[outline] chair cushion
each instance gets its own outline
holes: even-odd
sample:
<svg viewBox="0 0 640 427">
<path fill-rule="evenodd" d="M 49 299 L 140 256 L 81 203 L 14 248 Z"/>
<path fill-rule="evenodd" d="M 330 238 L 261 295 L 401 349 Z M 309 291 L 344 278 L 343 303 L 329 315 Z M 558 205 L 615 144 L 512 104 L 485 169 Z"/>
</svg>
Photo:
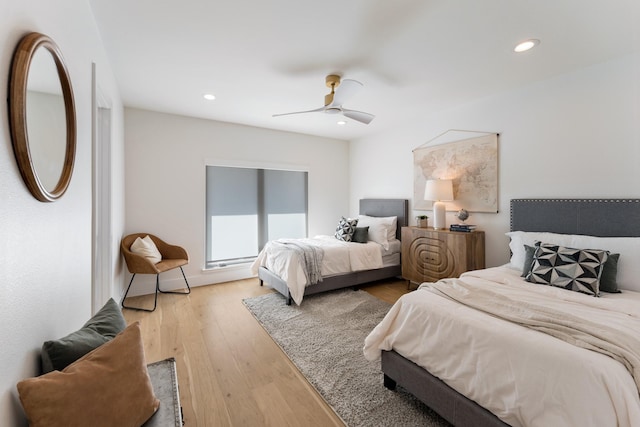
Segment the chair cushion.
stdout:
<svg viewBox="0 0 640 427">
<path fill-rule="evenodd" d="M 31 427 L 106 426 L 139 427 L 155 413 L 159 406 L 159 401 L 154 394 L 146 365 L 139 322 L 135 322 L 112 340 L 84 356 L 61 371 L 54 371 L 39 377 L 26 379 L 17 384 L 20 400 Z"/>
<path fill-rule="evenodd" d="M 160 252 L 154 242 L 148 234 L 147 236 L 143 238 L 137 237 L 130 247 L 130 249 L 133 253 L 144 256 L 147 259 L 154 264 L 156 264 L 162 260 L 162 256 Z"/>
<path fill-rule="evenodd" d="M 188 264 L 188 260 L 182 259 L 163 259 L 163 260 L 154 266 L 161 272 L 163 272 Z"/>
<path fill-rule="evenodd" d="M 112 339 L 126 327 L 126 322 L 117 303 L 111 298 L 95 315 L 84 324 L 82 328 L 60 339 L 47 341 L 43 343 L 41 354 L 43 373 L 63 369 L 76 360 L 103 344 Z"/>
</svg>

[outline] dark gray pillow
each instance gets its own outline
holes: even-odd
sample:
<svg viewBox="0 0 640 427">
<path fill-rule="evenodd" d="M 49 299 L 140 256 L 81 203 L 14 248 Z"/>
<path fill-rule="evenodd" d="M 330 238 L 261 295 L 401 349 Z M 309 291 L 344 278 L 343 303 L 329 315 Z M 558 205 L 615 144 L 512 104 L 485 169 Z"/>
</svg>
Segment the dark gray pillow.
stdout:
<svg viewBox="0 0 640 427">
<path fill-rule="evenodd" d="M 352 239 L 353 242 L 362 243 L 367 243 L 368 241 L 368 234 L 369 226 L 365 226 L 367 227 L 356 227 Z"/>
<path fill-rule="evenodd" d="M 111 298 L 82 328 L 60 339 L 47 341 L 43 343 L 41 355 L 43 374 L 56 370 L 61 370 L 81 357 L 113 338 L 126 328 L 126 322 L 117 303 Z"/>
<path fill-rule="evenodd" d="M 618 263 L 620 255 L 621 254 L 615 253 L 609 255 L 606 262 L 605 262 L 600 280 L 600 290 L 605 292 L 612 293 L 622 293 L 618 288 L 617 279 Z"/>
<path fill-rule="evenodd" d="M 533 265 L 534 256 L 536 248 L 532 246 L 526 245 L 524 245 L 525 251 L 525 260 L 521 277 L 526 277 L 529 272 L 531 271 L 532 263 Z"/>
</svg>

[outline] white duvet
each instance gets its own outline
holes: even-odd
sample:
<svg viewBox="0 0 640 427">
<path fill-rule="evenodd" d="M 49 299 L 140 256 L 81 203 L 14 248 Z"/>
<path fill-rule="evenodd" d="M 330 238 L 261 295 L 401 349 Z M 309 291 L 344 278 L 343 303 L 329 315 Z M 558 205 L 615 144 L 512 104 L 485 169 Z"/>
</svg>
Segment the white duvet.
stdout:
<svg viewBox="0 0 640 427">
<path fill-rule="evenodd" d="M 640 401 L 634 380 L 623 364 L 603 354 L 577 347 L 543 333 L 508 322 L 464 306 L 422 288 L 400 298 L 387 315 L 365 340 L 364 353 L 368 360 L 378 360 L 381 350 L 393 350 L 421 366 L 459 392 L 482 405 L 510 425 L 551 427 L 578 426 L 640 426 Z M 628 314 L 629 321 L 624 323 L 637 325 L 640 318 L 640 294 L 628 291 L 596 298 L 554 287 L 530 284 L 521 278 L 518 271 L 504 266 L 466 273 L 459 279 L 465 282 L 486 286 L 515 298 L 527 293 L 539 301 L 549 298 L 566 303 L 566 311 L 582 316 L 588 307 L 600 308 L 589 320 L 612 322 L 603 313 L 609 310 Z"/>
<path fill-rule="evenodd" d="M 382 249 L 379 244 L 372 241 L 365 243 L 355 243 L 341 241 L 332 236 L 318 236 L 314 238 L 298 239 L 302 242 L 311 244 L 321 247 L 324 252 L 321 273 L 323 277 L 338 274 L 365 270 L 383 268 Z M 257 274 L 259 267 L 265 267 L 287 283 L 291 297 L 296 304 L 300 304 L 304 294 L 304 289 L 308 284 L 303 265 L 296 253 L 278 245 L 271 245 L 270 241 L 259 254 L 251 267 L 252 274 Z"/>
</svg>

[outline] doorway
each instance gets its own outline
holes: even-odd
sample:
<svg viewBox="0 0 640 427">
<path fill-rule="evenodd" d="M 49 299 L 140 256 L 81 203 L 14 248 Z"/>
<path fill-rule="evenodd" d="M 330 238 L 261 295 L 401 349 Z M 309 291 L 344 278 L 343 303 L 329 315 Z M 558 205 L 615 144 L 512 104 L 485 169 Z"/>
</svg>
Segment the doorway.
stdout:
<svg viewBox="0 0 640 427">
<path fill-rule="evenodd" d="M 111 112 L 110 103 L 98 86 L 96 75 L 96 64 L 92 63 L 92 70 L 92 201 L 92 313 L 96 313 L 113 294 L 113 276 L 112 237 L 111 162 Z"/>
</svg>

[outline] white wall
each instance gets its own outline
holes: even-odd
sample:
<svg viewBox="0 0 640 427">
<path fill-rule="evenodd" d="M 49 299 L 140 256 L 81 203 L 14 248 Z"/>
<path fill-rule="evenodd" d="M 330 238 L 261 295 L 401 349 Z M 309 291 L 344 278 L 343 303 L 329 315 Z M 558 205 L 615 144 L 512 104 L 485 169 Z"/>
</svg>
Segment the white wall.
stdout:
<svg viewBox="0 0 640 427">
<path fill-rule="evenodd" d="M 506 93 L 500 94 L 447 111 L 416 117 L 394 131 L 352 142 L 350 154 L 351 212 L 357 211 L 358 200 L 363 197 L 398 197 L 412 199 L 413 149 L 450 129 L 499 132 L 499 214 L 473 213 L 468 222 L 478 224 L 486 233 L 487 266 L 496 266 L 508 261 L 508 240 L 503 234 L 509 230 L 509 201 L 513 198 L 545 197 L 554 198 L 639 198 L 640 193 L 640 55 L 636 54 L 543 81 Z M 448 223 L 455 221 L 452 211 L 448 216 Z M 417 215 L 424 212 L 413 211 L 412 220 Z"/>
<path fill-rule="evenodd" d="M 73 88 L 77 115 L 77 155 L 71 183 L 66 194 L 56 203 L 42 203 L 33 198 L 22 181 L 13 152 L 9 133 L 7 103 L 0 103 L 0 237 L 0 292 L 2 304 L 0 316 L 0 426 L 20 426 L 27 425 L 17 395 L 16 384 L 19 380 L 39 374 L 39 351 L 44 340 L 61 337 L 78 328 L 91 316 L 91 65 L 94 61 L 101 67 L 103 79 L 101 85 L 110 95 L 114 105 L 116 135 L 122 135 L 122 109 L 117 90 L 97 32 L 89 5 L 86 1 L 68 0 L 32 0 L 24 2 L 2 0 L 0 19 L 0 68 L 1 72 L 0 99 L 6 99 L 8 76 L 13 52 L 21 37 L 28 32 L 37 31 L 48 35 L 58 44 L 66 61 Z M 122 200 L 116 202 L 116 209 L 122 209 Z M 121 224 L 122 213 L 116 215 Z M 122 145 L 122 138 L 114 144 Z M 122 156 L 115 164 L 122 164 Z"/>
<path fill-rule="evenodd" d="M 349 153 L 348 142 L 299 134 L 133 109 L 125 109 L 126 199 L 126 233 L 143 232 L 154 234 L 166 241 L 185 247 L 190 255 L 190 263 L 184 269 L 190 284 L 196 286 L 248 277 L 248 268 L 236 269 L 232 267 L 203 273 L 205 238 L 205 162 L 217 160 L 239 165 L 270 166 L 291 166 L 308 170 L 309 200 L 309 235 L 332 234 L 341 215 L 348 215 L 349 193 L 348 179 Z M 150 275 L 136 276 L 131 294 L 153 293 L 155 276 Z M 183 280 L 178 270 L 163 273 L 160 278 L 162 289 L 184 287 Z"/>
</svg>

